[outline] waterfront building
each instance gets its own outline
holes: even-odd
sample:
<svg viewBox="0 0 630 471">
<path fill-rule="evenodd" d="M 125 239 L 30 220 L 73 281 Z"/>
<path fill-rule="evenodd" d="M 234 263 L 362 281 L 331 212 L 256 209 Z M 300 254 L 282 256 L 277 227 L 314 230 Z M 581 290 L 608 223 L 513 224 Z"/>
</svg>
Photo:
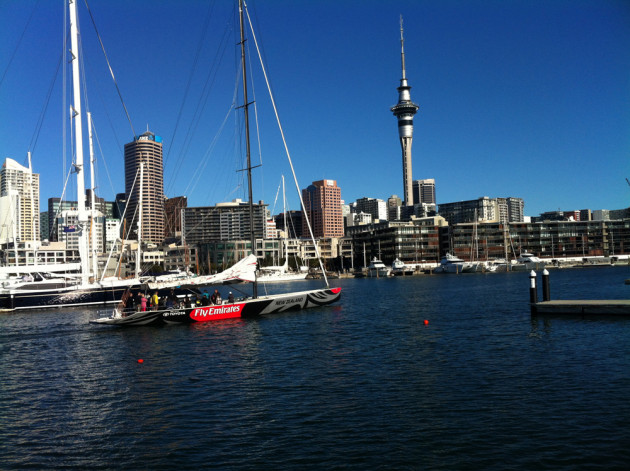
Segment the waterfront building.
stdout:
<svg viewBox="0 0 630 471">
<path fill-rule="evenodd" d="M 78 210 L 66 210 L 61 213 L 56 222 L 56 233 L 59 234 L 59 242 L 65 242 L 67 249 L 79 251 L 79 239 L 80 231 Z M 88 229 L 95 232 L 94 242 L 96 244 L 94 248 L 97 254 L 104 253 L 104 244 L 105 238 L 104 231 L 105 219 L 101 212 L 96 212 L 94 219 L 94 224 Z M 92 237 L 87 237 L 88 251 L 92 252 Z"/>
<path fill-rule="evenodd" d="M 476 221 L 481 222 L 499 221 L 499 217 L 497 201 L 486 196 L 474 200 L 470 200 L 450 203 L 443 203 L 439 204 L 439 215 L 445 218 L 450 225 Z"/>
<path fill-rule="evenodd" d="M 142 242 L 161 243 L 164 239 L 165 228 L 164 211 L 163 171 L 162 144 L 162 139 L 151 132 L 147 131 L 124 146 L 125 176 L 125 192 L 127 196 L 126 229 L 132 234 L 126 238 L 137 238 L 137 223 L 139 214 L 138 207 L 141 203 L 142 213 L 142 225 L 141 232 Z M 140 168 L 142 163 L 144 164 L 142 182 L 140 182 Z M 142 198 L 139 197 L 142 190 Z"/>
<path fill-rule="evenodd" d="M 411 101 L 410 92 L 411 87 L 408 84 L 406 74 L 403 29 L 402 17 L 401 15 L 400 24 L 401 55 L 402 73 L 402 77 L 400 81 L 400 85 L 397 89 L 399 94 L 399 99 L 397 104 L 390 108 L 397 120 L 398 124 L 399 138 L 402 152 L 403 174 L 404 202 L 404 206 L 413 206 L 414 202 L 412 188 L 412 152 L 413 130 L 413 118 L 419 108 L 417 104 Z"/>
<path fill-rule="evenodd" d="M 441 244 L 440 237 L 440 228 L 446 225 L 445 219 L 439 216 L 426 218 L 413 218 L 409 221 L 381 221 L 366 225 L 349 228 L 347 236 L 352 242 L 354 261 L 355 268 L 365 266 L 374 256 L 380 259 L 386 264 L 391 264 L 396 258 L 408 264 L 421 263 L 435 263 L 439 261 Z"/>
<path fill-rule="evenodd" d="M 184 246 L 172 244 L 164 248 L 164 267 L 165 271 L 173 271 L 180 270 L 184 271 L 188 270 L 193 271 L 197 271 L 197 267 L 199 266 L 198 253 L 197 247 L 186 245 Z"/>
<path fill-rule="evenodd" d="M 77 208 L 77 201 L 69 201 L 56 197 L 48 198 L 47 204 L 49 217 L 49 241 L 56 241 L 60 240 L 57 230 L 57 221 L 63 211 L 76 210 Z"/>
<path fill-rule="evenodd" d="M 337 185 L 337 181 L 328 179 L 314 182 L 305 189 L 302 190 L 302 198 L 304 205 L 304 209 L 309 219 L 312 226 L 313 234 L 315 238 L 329 237 L 343 237 L 344 233 L 344 229 L 341 205 L 341 190 Z M 303 218 L 302 231 L 304 237 L 310 237 L 307 224 Z"/>
<path fill-rule="evenodd" d="M 182 210 L 187 207 L 187 196 L 177 196 L 179 197 L 165 198 L 164 202 L 165 218 L 165 238 L 174 238 L 181 237 L 182 219 Z"/>
<path fill-rule="evenodd" d="M 414 204 L 418 204 L 422 203 L 436 205 L 435 183 L 435 179 L 424 179 L 422 180 L 417 180 L 413 181 L 413 196 Z"/>
<path fill-rule="evenodd" d="M 183 209 L 182 234 L 186 244 L 200 244 L 210 241 L 244 240 L 250 237 L 250 219 L 249 204 L 238 199 L 228 202 L 220 203 L 215 206 L 197 207 L 188 207 Z M 253 231 L 256 238 L 265 238 L 267 215 L 267 205 L 262 202 L 253 205 Z"/>
<path fill-rule="evenodd" d="M 10 247 L 4 246 L 0 253 L 0 264 L 5 266 L 16 265 L 24 266 L 29 265 L 63 264 L 73 262 L 77 262 L 79 258 L 78 250 L 67 249 L 65 242 L 50 242 L 29 241 L 25 242 L 19 243 L 14 248 L 12 243 Z"/>
<path fill-rule="evenodd" d="M 499 215 L 499 221 L 505 223 L 520 222 L 524 222 L 524 202 L 522 198 L 508 197 L 506 198 L 496 198 Z"/>
<path fill-rule="evenodd" d="M 278 230 L 288 233 L 289 238 L 299 238 L 303 237 L 302 232 L 302 222 L 303 218 L 302 211 L 290 210 L 286 212 L 286 219 L 285 217 L 285 213 L 281 213 L 275 216 L 276 226 Z M 286 227 L 285 227 L 285 218 L 286 220 Z"/>
<path fill-rule="evenodd" d="M 247 256 L 252 252 L 251 241 L 248 239 L 220 240 L 209 241 L 197 244 L 198 252 L 199 273 L 210 273 L 219 271 L 233 265 Z M 186 226 L 186 215 L 184 221 L 184 231 Z"/>
<path fill-rule="evenodd" d="M 110 252 L 117 243 L 120 236 L 120 220 L 115 218 L 105 217 L 105 251 Z"/>
<path fill-rule="evenodd" d="M 524 251 L 543 258 L 560 259 L 568 257 L 611 256 L 630 253 L 630 219 L 610 221 L 549 221 L 530 223 L 518 223 L 504 224 L 499 222 L 481 223 L 467 223 L 452 225 L 442 228 L 442 254 L 449 252 L 465 260 L 488 260 L 508 258 L 515 259 Z"/>
<path fill-rule="evenodd" d="M 32 172 L 29 158 L 29 167 L 24 167 L 12 159 L 6 158 L 0 171 L 0 215 L 2 219 L 0 223 L 0 239 L 4 242 L 9 240 L 21 242 L 40 240 L 40 215 L 39 192 L 39 175 Z"/>
</svg>

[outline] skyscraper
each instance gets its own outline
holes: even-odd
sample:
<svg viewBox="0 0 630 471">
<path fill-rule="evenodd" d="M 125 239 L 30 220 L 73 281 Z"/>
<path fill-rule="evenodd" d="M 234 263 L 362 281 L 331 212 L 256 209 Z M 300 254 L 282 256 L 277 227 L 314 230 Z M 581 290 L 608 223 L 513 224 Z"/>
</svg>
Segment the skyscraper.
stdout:
<svg viewBox="0 0 630 471">
<path fill-rule="evenodd" d="M 22 166 L 12 159 L 7 158 L 0 171 L 0 190 L 2 198 L 0 202 L 1 225 L 2 239 L 6 240 L 15 238 L 19 241 L 32 241 L 39 240 L 40 235 L 39 174 L 34 174 L 29 162 L 29 168 Z"/>
<path fill-rule="evenodd" d="M 436 204 L 435 187 L 435 179 L 424 179 L 422 180 L 417 180 L 413 181 L 413 193 L 414 203 L 417 204 L 423 203 L 428 204 Z"/>
<path fill-rule="evenodd" d="M 315 238 L 331 237 L 344 237 L 344 230 L 341 203 L 341 191 L 335 180 L 322 180 L 314 182 L 305 189 L 302 190 L 302 196 L 305 207 L 303 208 L 311 223 L 313 234 Z M 302 231 L 304 237 L 309 237 L 309 233 L 305 217 L 303 219 L 303 227 Z"/>
<path fill-rule="evenodd" d="M 412 191 L 412 156 L 411 152 L 413 136 L 413 117 L 419 108 L 419 106 L 411 101 L 410 92 L 411 87 L 408 85 L 406 77 L 402 15 L 400 21 L 401 47 L 402 77 L 400 81 L 400 85 L 397 89 L 399 93 L 399 100 L 397 104 L 390 109 L 397 118 L 402 153 L 404 196 L 404 206 L 412 206 L 414 203 Z"/>
<path fill-rule="evenodd" d="M 126 224 L 127 238 L 137 237 L 137 223 L 140 210 L 139 203 L 142 211 L 141 240 L 160 244 L 164 239 L 164 228 L 165 224 L 164 207 L 163 175 L 162 138 L 148 131 L 124 146 L 125 172 L 125 192 L 127 196 L 127 205 L 125 218 Z M 142 185 L 140 181 L 140 169 L 143 163 L 143 172 Z M 142 191 L 142 196 L 140 199 L 140 191 Z"/>
</svg>

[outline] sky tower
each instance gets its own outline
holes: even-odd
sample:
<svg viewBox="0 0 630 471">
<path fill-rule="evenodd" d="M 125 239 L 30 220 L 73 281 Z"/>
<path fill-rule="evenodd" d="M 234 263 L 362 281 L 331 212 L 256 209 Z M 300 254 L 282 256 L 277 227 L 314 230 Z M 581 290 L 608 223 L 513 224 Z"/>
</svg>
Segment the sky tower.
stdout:
<svg viewBox="0 0 630 471">
<path fill-rule="evenodd" d="M 401 14 L 400 23 L 401 47 L 402 77 L 400 81 L 400 85 L 397 89 L 399 93 L 399 100 L 397 104 L 390 109 L 397 118 L 399 135 L 402 151 L 403 179 L 404 191 L 404 206 L 411 206 L 414 204 L 412 186 L 412 166 L 411 153 L 413 134 L 413 117 L 419 108 L 419 106 L 411 101 L 410 94 L 411 87 L 407 84 L 405 64 L 403 28 L 403 21 Z"/>
</svg>

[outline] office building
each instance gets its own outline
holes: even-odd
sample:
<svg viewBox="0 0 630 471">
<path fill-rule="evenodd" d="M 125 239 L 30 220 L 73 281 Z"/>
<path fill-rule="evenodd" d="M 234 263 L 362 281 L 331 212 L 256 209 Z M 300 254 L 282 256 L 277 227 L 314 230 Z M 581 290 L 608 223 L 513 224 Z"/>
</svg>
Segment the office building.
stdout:
<svg viewBox="0 0 630 471">
<path fill-rule="evenodd" d="M 250 239 L 250 220 L 249 203 L 237 199 L 230 202 L 220 203 L 215 206 L 199 207 L 187 207 L 183 209 L 182 233 L 185 244 L 200 244 L 211 241 L 246 240 Z M 266 238 L 267 205 L 262 202 L 253 205 L 253 228 L 255 238 Z"/>
<path fill-rule="evenodd" d="M 148 131 L 124 146 L 125 174 L 125 191 L 127 198 L 126 226 L 131 236 L 126 238 L 137 238 L 139 208 L 140 204 L 142 213 L 141 236 L 142 242 L 151 242 L 159 244 L 164 240 L 165 223 L 164 212 L 162 138 Z M 142 182 L 140 182 L 141 164 L 143 164 Z"/>
<path fill-rule="evenodd" d="M 336 180 L 321 180 L 314 182 L 305 189 L 302 190 L 302 197 L 304 204 L 304 210 L 310 221 L 313 232 L 314 238 L 329 237 L 343 237 L 344 233 L 344 229 L 341 204 L 341 190 L 337 185 Z M 302 231 L 304 237 L 310 237 L 306 219 L 304 217 Z"/>
<path fill-rule="evenodd" d="M 365 197 L 357 200 L 352 206 L 352 212 L 357 213 L 366 213 L 371 215 L 373 221 L 380 220 L 388 220 L 388 210 L 387 203 L 381 199 L 369 198 Z"/>
<path fill-rule="evenodd" d="M 424 179 L 422 180 L 417 180 L 413 181 L 413 192 L 414 204 L 418 204 L 422 203 L 427 204 L 436 204 L 435 186 L 435 179 Z"/>
</svg>

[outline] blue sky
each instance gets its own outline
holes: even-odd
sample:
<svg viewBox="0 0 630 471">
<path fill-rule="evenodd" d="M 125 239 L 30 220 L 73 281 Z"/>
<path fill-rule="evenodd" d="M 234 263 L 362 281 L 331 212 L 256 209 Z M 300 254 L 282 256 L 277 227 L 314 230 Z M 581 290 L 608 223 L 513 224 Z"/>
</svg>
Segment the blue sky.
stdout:
<svg viewBox="0 0 630 471">
<path fill-rule="evenodd" d="M 402 195 L 402 168 L 396 121 L 389 108 L 397 102 L 400 71 L 399 15 L 404 17 L 407 73 L 413 100 L 421 106 L 414 120 L 413 179 L 435 178 L 438 204 L 482 197 L 523 197 L 527 216 L 558 209 L 618 209 L 630 206 L 630 113 L 630 1 L 522 1 L 250 0 L 250 9 L 301 188 L 315 180 L 336 179 L 346 203 L 365 196 L 386 199 L 393 194 Z M 248 199 L 243 177 L 242 131 L 231 109 L 238 71 L 237 33 L 233 1 L 90 0 L 90 7 L 137 135 L 149 129 L 165 139 L 165 190 L 168 197 L 187 194 L 190 206 L 211 205 L 238 197 Z M 32 148 L 34 172 L 40 173 L 41 201 L 61 194 L 71 155 L 63 146 L 62 72 L 56 72 L 63 48 L 63 0 L 2 0 L 0 4 L 0 158 L 10 157 L 24 164 L 27 150 Z M 88 97 L 97 132 L 97 193 L 109 200 L 124 189 L 123 145 L 133 138 L 83 1 L 78 1 Z M 254 78 L 249 100 L 256 99 L 259 124 L 252 118 L 253 162 L 264 164 L 254 171 L 254 200 L 263 199 L 273 207 L 281 174 L 291 175 L 255 55 L 248 67 Z M 290 208 L 299 208 L 295 188 L 287 189 Z M 49 89 L 53 90 L 39 132 L 36 132 Z M 68 194 L 75 200 L 76 189 L 68 187 Z M 260 149 L 255 139 L 260 129 Z"/>
</svg>

